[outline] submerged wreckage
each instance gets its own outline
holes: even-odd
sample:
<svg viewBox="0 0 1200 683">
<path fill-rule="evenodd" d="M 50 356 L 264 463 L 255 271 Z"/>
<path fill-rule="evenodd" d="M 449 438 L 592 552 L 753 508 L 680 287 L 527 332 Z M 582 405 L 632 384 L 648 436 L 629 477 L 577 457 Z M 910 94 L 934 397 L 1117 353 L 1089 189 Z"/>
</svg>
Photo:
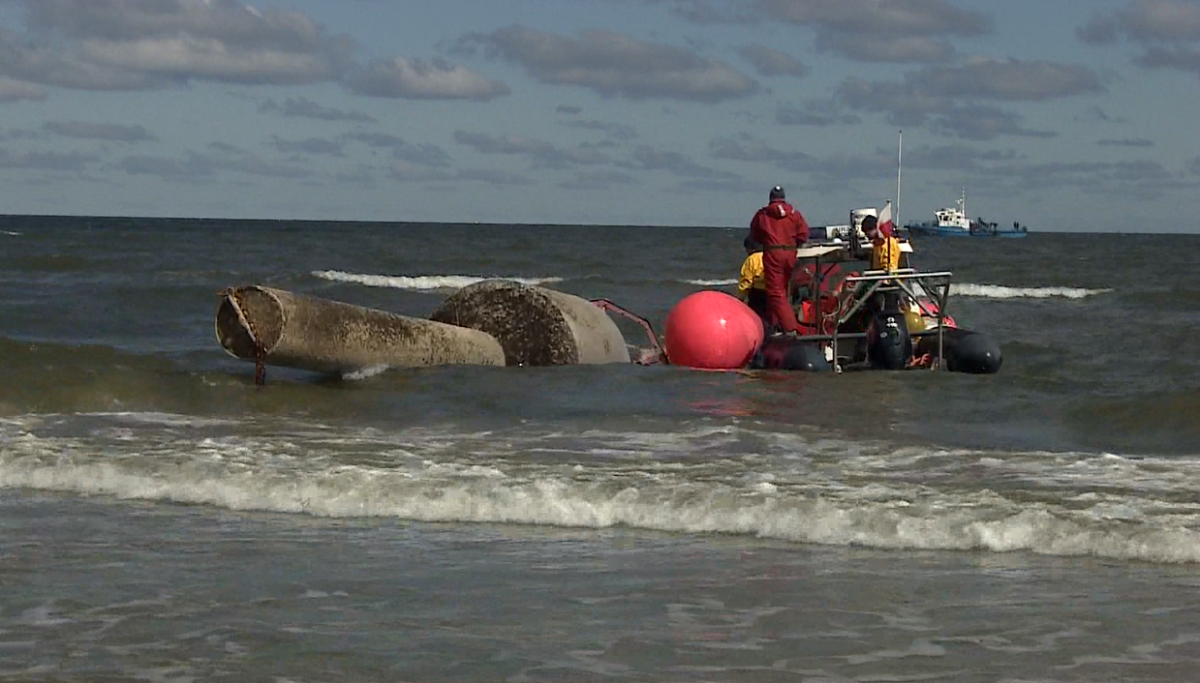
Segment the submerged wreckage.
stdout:
<svg viewBox="0 0 1200 683">
<path fill-rule="evenodd" d="M 485 280 L 463 288 L 448 297 L 427 320 L 257 285 L 233 287 L 221 292 L 214 329 L 221 346 L 234 357 L 256 363 L 256 384 L 265 383 L 265 367 L 271 365 L 342 375 L 371 368 L 449 365 L 535 366 L 610 363 L 669 364 L 710 369 L 757 369 L 812 370 L 941 368 L 984 375 L 999 371 L 1001 360 L 1000 349 L 985 335 L 960 328 L 946 313 L 952 274 L 946 271 L 925 273 L 912 269 L 841 274 L 838 264 L 864 259 L 860 245 L 824 242 L 799 248 L 793 299 L 801 319 L 810 323 L 811 334 L 766 335 L 759 317 L 737 298 L 715 290 L 698 291 L 678 303 L 667 317 L 665 339 L 662 345 L 649 322 L 606 299 L 589 300 L 558 291 L 507 280 Z M 610 313 L 636 321 L 647 334 L 651 346 L 634 355 Z"/>
</svg>

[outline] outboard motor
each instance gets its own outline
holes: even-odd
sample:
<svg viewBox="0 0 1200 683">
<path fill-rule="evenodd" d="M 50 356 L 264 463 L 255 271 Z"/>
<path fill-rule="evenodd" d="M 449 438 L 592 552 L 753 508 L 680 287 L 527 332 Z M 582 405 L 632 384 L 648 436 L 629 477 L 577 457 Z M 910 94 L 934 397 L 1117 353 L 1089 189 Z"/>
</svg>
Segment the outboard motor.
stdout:
<svg viewBox="0 0 1200 683">
<path fill-rule="evenodd" d="M 868 360 L 872 368 L 890 370 L 901 370 L 907 368 L 913 353 L 913 344 L 904 318 L 894 297 L 888 297 L 881 309 L 874 312 L 869 319 L 866 339 Z"/>
</svg>

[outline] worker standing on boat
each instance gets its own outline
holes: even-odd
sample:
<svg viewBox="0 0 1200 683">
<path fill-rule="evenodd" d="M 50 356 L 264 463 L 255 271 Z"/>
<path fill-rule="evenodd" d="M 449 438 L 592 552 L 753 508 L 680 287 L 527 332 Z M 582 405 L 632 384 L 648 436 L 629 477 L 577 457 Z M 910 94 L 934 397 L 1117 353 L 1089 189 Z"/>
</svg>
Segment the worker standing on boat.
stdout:
<svg viewBox="0 0 1200 683">
<path fill-rule="evenodd" d="M 738 296 L 765 321 L 769 318 L 767 306 L 767 297 L 764 279 L 763 252 L 762 245 L 753 240 L 748 234 L 744 240 L 744 246 L 747 255 L 741 267 L 737 290 Z"/>
<path fill-rule="evenodd" d="M 868 215 L 863 219 L 861 227 L 864 234 L 872 244 L 871 265 L 872 270 L 894 271 L 899 269 L 900 256 L 901 252 L 899 240 L 890 234 L 886 234 L 880 230 L 875 216 Z"/>
<path fill-rule="evenodd" d="M 770 189 L 768 204 L 757 211 L 750 224 L 750 238 L 763 246 L 764 285 L 766 290 L 768 322 L 785 333 L 802 331 L 789 299 L 789 285 L 797 260 L 797 248 L 807 242 L 809 235 L 809 227 L 802 214 L 785 200 L 785 191 L 780 185 Z"/>
</svg>

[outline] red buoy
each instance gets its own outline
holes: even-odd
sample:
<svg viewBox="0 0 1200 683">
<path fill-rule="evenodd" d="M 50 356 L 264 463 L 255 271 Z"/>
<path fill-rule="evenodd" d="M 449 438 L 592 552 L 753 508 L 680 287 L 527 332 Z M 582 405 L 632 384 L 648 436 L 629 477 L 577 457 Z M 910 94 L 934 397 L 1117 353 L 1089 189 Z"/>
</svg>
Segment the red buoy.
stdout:
<svg viewBox="0 0 1200 683">
<path fill-rule="evenodd" d="M 665 326 L 665 349 L 668 360 L 671 364 L 704 369 L 734 369 L 746 367 L 764 340 L 764 328 L 761 318 L 742 301 L 724 292 L 706 290 L 686 296 L 669 312 Z"/>
</svg>

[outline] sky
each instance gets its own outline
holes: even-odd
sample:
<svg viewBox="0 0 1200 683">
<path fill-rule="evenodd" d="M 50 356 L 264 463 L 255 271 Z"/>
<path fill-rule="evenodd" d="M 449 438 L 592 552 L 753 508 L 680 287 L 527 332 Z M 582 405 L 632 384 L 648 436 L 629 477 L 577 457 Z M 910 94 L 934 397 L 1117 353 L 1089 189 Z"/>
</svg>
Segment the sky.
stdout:
<svg viewBox="0 0 1200 683">
<path fill-rule="evenodd" d="M 965 193 L 968 214 L 1004 225 L 1020 222 L 1032 232 L 1200 232 L 1188 216 L 1200 189 L 1200 0 L 252 0 L 0 0 L 0 214 L 743 227 L 777 183 L 813 226 L 847 222 L 850 209 L 895 203 L 900 223 L 926 220 Z"/>
</svg>

